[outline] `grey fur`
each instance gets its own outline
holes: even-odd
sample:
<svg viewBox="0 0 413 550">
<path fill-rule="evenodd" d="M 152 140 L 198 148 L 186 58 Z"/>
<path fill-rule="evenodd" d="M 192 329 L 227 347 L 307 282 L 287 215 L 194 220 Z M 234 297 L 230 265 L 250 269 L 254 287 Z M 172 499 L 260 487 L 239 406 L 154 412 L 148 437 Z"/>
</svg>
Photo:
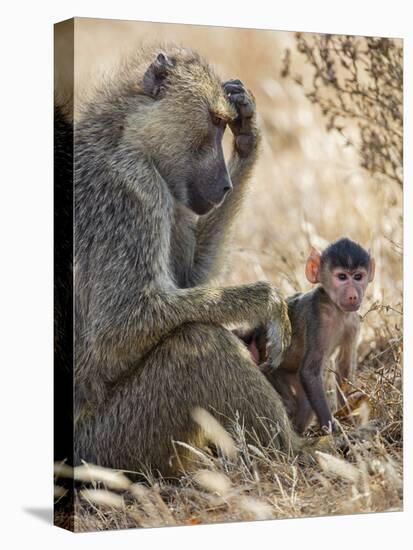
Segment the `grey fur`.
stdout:
<svg viewBox="0 0 413 550">
<path fill-rule="evenodd" d="M 273 420 L 280 430 L 274 444 L 285 449 L 301 447 L 301 441 L 294 435 L 279 396 L 254 365 L 241 342 L 223 325 L 246 322 L 252 326 L 277 318 L 277 336 L 288 344 L 290 326 L 285 303 L 272 284 L 261 282 L 226 288 L 209 288 L 208 281 L 219 272 L 232 223 L 240 207 L 257 154 L 259 139 L 253 99 L 239 81 L 230 81 L 227 94 L 208 64 L 192 51 L 171 48 L 166 54 L 167 63 L 154 52 L 139 56 L 97 100 L 87 108 L 75 130 L 75 412 L 75 458 L 112 467 L 138 470 L 144 465 L 168 474 L 176 472 L 171 440 L 198 442 L 201 434 L 191 419 L 191 410 L 197 406 L 229 416 L 239 411 L 248 430 L 258 433 L 265 444 L 269 437 L 261 417 Z M 220 206 L 199 217 L 190 209 L 200 196 L 216 197 L 227 169 L 221 158 L 221 141 L 206 139 L 206 119 L 211 107 L 225 109 L 234 135 L 234 149 L 228 167 L 233 189 Z M 155 77 L 148 73 L 155 58 L 163 62 L 162 71 L 157 70 Z M 211 147 L 215 149 L 214 162 L 203 162 L 211 156 Z M 150 94 L 151 82 L 157 88 Z"/>
</svg>

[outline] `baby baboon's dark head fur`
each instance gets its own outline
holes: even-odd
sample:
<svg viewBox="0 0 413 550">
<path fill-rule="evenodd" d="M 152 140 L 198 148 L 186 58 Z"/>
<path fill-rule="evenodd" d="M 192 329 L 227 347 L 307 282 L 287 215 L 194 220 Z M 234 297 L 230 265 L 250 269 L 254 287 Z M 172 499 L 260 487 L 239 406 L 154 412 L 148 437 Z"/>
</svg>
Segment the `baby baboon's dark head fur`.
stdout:
<svg viewBox="0 0 413 550">
<path fill-rule="evenodd" d="M 235 107 L 230 103 L 220 80 L 207 63 L 191 50 L 173 48 L 169 50 L 152 52 L 145 56 L 146 63 L 140 65 L 142 72 L 131 86 L 132 91 L 124 124 L 124 138 L 128 144 L 145 154 L 155 165 L 161 175 L 168 185 L 173 196 L 196 213 L 202 215 L 221 203 L 232 186 L 223 154 L 222 140 L 226 124 L 236 118 L 237 114 Z M 139 102 L 139 109 L 134 110 L 134 101 Z M 141 108 L 143 101 L 146 109 Z"/>
<path fill-rule="evenodd" d="M 326 267 L 331 268 L 340 267 L 348 269 L 355 269 L 361 267 L 368 269 L 370 260 L 370 255 L 364 248 L 357 243 L 347 238 L 342 238 L 330 244 L 323 252 L 321 258 L 321 268 Z"/>
</svg>

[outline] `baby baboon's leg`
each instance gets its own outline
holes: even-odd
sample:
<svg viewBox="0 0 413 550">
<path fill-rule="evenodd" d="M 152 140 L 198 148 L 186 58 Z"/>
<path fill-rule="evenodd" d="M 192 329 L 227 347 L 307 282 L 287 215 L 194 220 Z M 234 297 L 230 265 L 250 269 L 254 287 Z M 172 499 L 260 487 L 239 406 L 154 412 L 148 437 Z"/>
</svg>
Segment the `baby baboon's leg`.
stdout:
<svg viewBox="0 0 413 550">
<path fill-rule="evenodd" d="M 308 427 L 313 415 L 313 410 L 302 385 L 297 375 L 296 380 L 295 389 L 297 404 L 296 414 L 293 423 L 296 430 L 301 435 Z"/>
</svg>

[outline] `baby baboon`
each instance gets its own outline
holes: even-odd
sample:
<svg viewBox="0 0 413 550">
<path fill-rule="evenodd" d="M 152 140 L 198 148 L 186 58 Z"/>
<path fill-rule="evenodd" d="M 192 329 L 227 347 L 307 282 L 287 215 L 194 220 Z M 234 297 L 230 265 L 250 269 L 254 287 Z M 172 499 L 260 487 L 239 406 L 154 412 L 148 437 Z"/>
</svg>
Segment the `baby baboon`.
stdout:
<svg viewBox="0 0 413 550">
<path fill-rule="evenodd" d="M 311 282 L 320 284 L 313 290 L 306 293 L 299 293 L 288 299 L 288 309 L 292 327 L 292 340 L 279 366 L 265 365 L 262 370 L 281 396 L 297 430 L 300 434 L 306 429 L 314 411 L 321 426 L 329 430 L 334 429 L 334 421 L 327 401 L 323 383 L 323 374 L 329 359 L 335 350 L 339 348 L 336 370 L 337 384 L 337 401 L 340 406 L 344 405 L 343 393 L 355 370 L 356 364 L 356 351 L 360 322 L 357 312 L 362 302 L 368 283 L 373 280 L 375 268 L 374 259 L 358 244 L 346 238 L 342 238 L 328 246 L 322 254 L 313 247 L 306 264 L 306 277 Z M 252 342 L 247 342 L 251 349 Z"/>
<path fill-rule="evenodd" d="M 281 349 L 289 344 L 290 328 L 286 305 L 273 285 L 263 282 L 223 288 L 208 288 L 208 281 L 219 271 L 228 234 L 240 206 L 257 156 L 259 140 L 253 96 L 238 79 L 222 83 L 207 63 L 191 50 L 172 48 L 166 52 L 144 52 L 87 107 L 75 129 L 75 247 L 74 270 L 75 310 L 75 462 L 82 460 L 110 467 L 138 470 L 144 465 L 168 475 L 176 472 L 172 440 L 202 444 L 203 435 L 190 416 L 195 406 L 232 418 L 238 410 L 248 430 L 257 432 L 264 444 L 273 438 L 276 446 L 297 450 L 302 444 L 292 430 L 281 399 L 254 364 L 241 341 L 223 326 L 234 323 L 248 323 L 252 326 L 271 321 L 274 348 Z M 227 126 L 234 136 L 232 157 L 226 167 L 221 140 Z M 270 419 L 277 424 L 278 435 L 272 437 L 261 418 Z"/>
</svg>

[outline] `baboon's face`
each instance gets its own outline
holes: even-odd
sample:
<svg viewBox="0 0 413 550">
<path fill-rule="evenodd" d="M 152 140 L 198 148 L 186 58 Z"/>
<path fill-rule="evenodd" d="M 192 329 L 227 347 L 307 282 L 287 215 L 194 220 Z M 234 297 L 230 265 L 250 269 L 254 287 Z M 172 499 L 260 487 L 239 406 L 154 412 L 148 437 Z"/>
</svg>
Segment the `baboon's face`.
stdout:
<svg viewBox="0 0 413 550">
<path fill-rule="evenodd" d="M 238 115 L 229 101 L 221 82 L 206 65 L 202 64 L 198 59 L 179 59 L 158 56 L 166 75 L 152 109 L 153 124 L 149 132 L 153 135 L 151 153 L 161 174 L 174 197 L 200 216 L 221 205 L 232 188 L 232 184 L 225 161 L 222 142 L 227 123 Z"/>
<path fill-rule="evenodd" d="M 223 149 L 223 137 L 228 121 L 202 97 L 202 90 L 198 90 L 199 95 L 195 97 L 192 91 L 189 97 L 185 98 L 185 93 L 181 90 L 175 93 L 171 91 L 170 95 L 160 102 L 159 108 L 164 107 L 169 116 L 169 121 L 164 128 L 165 134 L 164 140 L 171 145 L 158 150 L 160 169 L 172 192 L 176 199 L 184 203 L 198 215 L 204 215 L 212 209 L 221 205 L 232 188 L 232 184 L 225 161 Z M 225 95 L 221 92 L 224 100 Z"/>
<path fill-rule="evenodd" d="M 225 198 L 232 188 L 232 183 L 228 171 L 224 157 L 222 142 L 227 122 L 211 113 L 208 123 L 208 128 L 201 142 L 191 153 L 190 158 L 187 159 L 188 167 L 185 184 L 187 189 L 188 207 L 193 210 L 196 214 L 201 215 L 205 214 L 213 208 L 221 205 Z"/>
<path fill-rule="evenodd" d="M 370 268 L 362 266 L 353 269 L 349 269 L 344 267 L 336 267 L 328 270 L 322 269 L 321 280 L 322 284 L 330 298 L 342 311 L 349 312 L 357 311 L 360 307 L 369 281 L 369 276 Z"/>
<path fill-rule="evenodd" d="M 368 254 L 356 244 L 345 238 L 329 246 L 322 256 L 320 252 L 313 247 L 307 260 L 305 272 L 308 280 L 313 284 L 320 283 L 330 298 L 342 311 L 349 312 L 357 311 L 360 307 L 368 284 L 373 280 L 375 271 L 375 262 L 373 258 L 369 258 Z M 361 253 L 364 257 L 361 262 L 358 257 Z"/>
</svg>

